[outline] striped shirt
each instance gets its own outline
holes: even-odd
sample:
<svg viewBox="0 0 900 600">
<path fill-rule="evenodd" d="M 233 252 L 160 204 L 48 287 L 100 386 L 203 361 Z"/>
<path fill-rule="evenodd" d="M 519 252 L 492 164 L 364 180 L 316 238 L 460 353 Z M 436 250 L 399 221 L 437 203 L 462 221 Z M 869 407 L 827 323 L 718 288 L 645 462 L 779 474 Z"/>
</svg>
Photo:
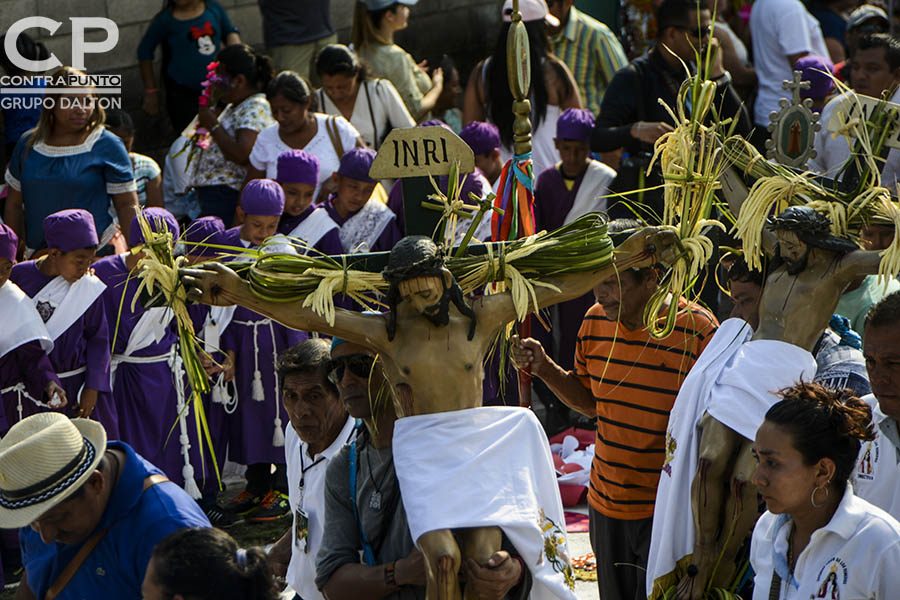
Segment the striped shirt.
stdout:
<svg viewBox="0 0 900 600">
<path fill-rule="evenodd" d="M 569 67 L 579 88 L 586 107 L 595 114 L 599 114 L 601 102 L 606 89 L 616 71 L 628 65 L 621 43 L 606 25 L 579 11 L 574 6 L 570 9 L 568 21 L 560 33 L 550 38 L 550 50 Z"/>
<path fill-rule="evenodd" d="M 663 340 L 653 340 L 644 328 L 632 331 L 607 318 L 600 303 L 593 305 L 586 314 L 576 342 L 575 373 L 595 398 L 597 432 L 588 499 L 593 508 L 608 517 L 625 520 L 649 518 L 653 513 L 657 486 L 665 455 L 665 437 L 669 414 L 683 380 L 717 327 L 714 317 L 703 308 L 695 307 L 678 315 L 673 333 Z"/>
</svg>

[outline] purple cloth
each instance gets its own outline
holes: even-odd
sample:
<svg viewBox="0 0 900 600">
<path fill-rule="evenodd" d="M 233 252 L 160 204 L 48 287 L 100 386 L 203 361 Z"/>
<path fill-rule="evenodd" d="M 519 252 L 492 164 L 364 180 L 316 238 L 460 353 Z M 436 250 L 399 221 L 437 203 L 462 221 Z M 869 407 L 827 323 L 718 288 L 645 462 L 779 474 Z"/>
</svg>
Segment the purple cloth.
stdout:
<svg viewBox="0 0 900 600">
<path fill-rule="evenodd" d="M 9 226 L 4 223 L 0 223 L 0 259 L 7 259 L 15 263 L 18 246 L 18 238 L 14 231 Z"/>
<path fill-rule="evenodd" d="M 828 58 L 816 55 L 807 55 L 797 60 L 792 70 L 797 70 L 802 71 L 802 80 L 810 83 L 809 89 L 800 89 L 800 97 L 805 98 L 819 99 L 824 98 L 834 89 L 834 82 L 830 76 L 834 71 L 834 66 L 831 60 Z"/>
<path fill-rule="evenodd" d="M 375 151 L 367 148 L 353 148 L 344 154 L 340 161 L 340 165 L 337 173 L 342 176 L 351 179 L 368 183 L 376 183 L 376 181 L 369 176 L 369 171 L 376 155 Z"/>
<path fill-rule="evenodd" d="M 594 127 L 595 121 L 593 113 L 588 109 L 570 108 L 562 112 L 557 121 L 556 138 L 560 140 L 576 140 L 586 143 L 590 142 L 591 133 Z"/>
<path fill-rule="evenodd" d="M 217 249 L 195 244 L 219 244 L 219 238 L 225 230 L 224 222 L 218 217 L 212 216 L 207 216 L 198 218 L 188 225 L 183 236 L 184 241 L 189 242 L 186 246 L 188 253 L 193 256 L 204 257 L 212 256 L 217 253 Z"/>
<path fill-rule="evenodd" d="M 177 397 L 171 368 L 166 359 L 144 363 L 121 362 L 116 368 L 112 396 L 118 415 L 119 439 L 131 445 L 137 452 L 164 472 L 169 479 L 179 485 L 183 485 L 183 461 L 177 426 Z M 95 274 L 108 285 L 102 297 L 110 330 L 115 332 L 113 356 L 124 354 L 130 336 L 145 310 L 139 300 L 132 311 L 131 306 L 139 284 L 137 278 L 129 278 L 124 255 L 112 255 L 94 263 Z M 216 478 L 210 461 L 201 464 L 200 449 L 192 408 L 187 417 L 189 442 L 191 446 L 189 455 L 198 485 L 202 485 L 203 478 Z M 168 354 L 177 341 L 173 322 L 161 339 L 134 353 L 135 357 L 156 357 Z M 190 394 L 190 388 L 185 379 L 186 394 Z"/>
<path fill-rule="evenodd" d="M 48 356 L 44 351 L 39 341 L 34 340 L 19 346 L 0 357 L 0 390 L 15 385 L 20 382 L 24 383 L 27 393 L 33 397 L 45 401 L 49 400 L 44 393 L 47 383 L 52 380 L 61 384 L 53 369 Z M 18 421 L 17 407 L 18 403 L 17 393 L 7 392 L 2 395 L 4 410 L 0 411 L 0 436 L 5 436 L 11 425 Z M 23 409 L 29 405 L 37 409 L 27 398 L 23 403 Z"/>
<path fill-rule="evenodd" d="M 313 246 L 313 249 L 325 255 L 339 255 L 344 254 L 339 235 L 339 229 L 334 228 L 322 236 Z M 299 215 L 295 216 L 283 214 L 278 227 L 278 233 L 285 235 L 290 235 L 293 230 L 316 210 L 324 210 L 324 208 L 311 205 Z"/>
<path fill-rule="evenodd" d="M 178 222 L 174 215 L 164 208 L 154 207 L 149 207 L 142 210 L 143 215 L 148 222 L 151 231 L 158 232 L 162 230 L 163 223 L 165 223 L 166 229 L 172 233 L 174 239 L 178 239 L 180 232 Z M 132 246 L 136 246 L 144 243 L 145 239 L 139 223 L 137 214 L 132 220 L 130 224 L 130 237 Z"/>
<path fill-rule="evenodd" d="M 320 163 L 316 156 L 301 149 L 293 149 L 281 153 L 277 159 L 277 173 L 276 178 L 279 183 L 299 183 L 317 186 Z"/>
<path fill-rule="evenodd" d="M 581 297 L 549 307 L 545 312 L 549 316 L 549 320 L 556 321 L 557 330 L 552 332 L 543 327 L 536 318 L 532 318 L 532 336 L 542 342 L 548 353 L 562 368 L 569 370 L 573 369 L 576 339 L 585 314 L 595 301 L 592 291 Z M 566 188 L 560 169 L 553 167 L 543 170 L 536 180 L 534 191 L 535 199 L 534 206 L 536 230 L 552 231 L 564 225 L 566 216 L 571 209 L 583 180 L 584 174 L 576 178 L 571 191 Z"/>
<path fill-rule="evenodd" d="M 237 407 L 233 414 L 227 416 L 226 433 L 230 461 L 248 465 L 263 463 L 284 464 L 284 447 L 273 446 L 274 420 L 277 409 L 282 421 L 282 426 L 289 426 L 289 421 L 281 401 L 280 389 L 276 390 L 276 381 L 274 365 L 275 355 L 309 337 L 307 333 L 293 330 L 274 322 L 268 325 L 266 317 L 239 305 L 235 310 L 231 322 L 221 335 L 220 346 L 223 351 L 235 351 L 235 384 L 238 400 Z M 265 400 L 257 401 L 252 399 L 252 385 L 257 357 Z M 232 228 L 224 233 L 225 245 L 240 246 L 239 228 Z M 254 329 L 257 329 L 256 342 L 254 346 Z M 254 326 L 246 323 L 264 323 Z"/>
<path fill-rule="evenodd" d="M 428 127 L 439 126 L 451 131 L 453 130 L 446 124 L 442 121 L 438 119 L 429 119 L 419 124 L 418 127 Z"/>
<path fill-rule="evenodd" d="M 67 252 L 98 246 L 99 242 L 92 214 L 84 209 L 69 209 L 53 213 L 44 218 L 43 223 L 44 235 L 48 248 L 55 248 Z"/>
<path fill-rule="evenodd" d="M 460 195 L 465 204 L 472 205 L 469 195 L 470 192 L 483 199 L 492 188 L 481 170 L 476 167 L 473 173 L 467 174 Z M 405 218 L 403 206 L 402 180 L 397 180 L 390 189 L 388 199 L 388 205 L 397 217 L 396 222 L 402 235 L 407 235 L 405 227 Z M 447 193 L 449 177 L 445 175 L 438 178 L 438 186 L 442 193 Z M 487 214 L 482 218 L 489 219 L 491 215 Z"/>
<path fill-rule="evenodd" d="M 85 367 L 87 372 L 61 377 L 61 387 L 65 390 L 68 402 L 63 412 L 71 417 L 76 416 L 78 395 L 82 387 L 98 390 L 97 404 L 91 417 L 103 424 L 110 436 L 118 433 L 116 410 L 110 397 L 110 335 L 102 296 L 95 300 L 75 322 L 54 340 L 54 347 L 49 356 L 50 362 L 57 375 Z M 10 279 L 20 287 L 29 297 L 33 297 L 54 278 L 42 274 L 33 260 L 14 265 Z M 48 410 L 27 402 L 24 406 L 23 417 Z M 6 406 L 7 416 L 11 424 L 18 420 L 15 407 Z"/>
<path fill-rule="evenodd" d="M 473 121 L 464 127 L 458 136 L 469 145 L 475 155 L 485 155 L 489 154 L 501 146 L 501 142 L 498 129 L 496 125 L 487 122 Z"/>
<path fill-rule="evenodd" d="M 369 252 L 390 251 L 393 247 L 403 236 L 402 232 L 398 224 L 397 218 L 393 218 L 386 226 L 376 241 L 371 247 Z M 332 202 L 334 195 L 332 195 L 322 206 L 340 227 L 357 213 L 350 214 L 346 219 L 342 219 L 333 205 Z"/>
<path fill-rule="evenodd" d="M 246 184 L 241 194 L 240 205 L 245 214 L 265 216 L 280 216 L 283 212 L 285 200 L 284 192 L 278 183 L 270 179 L 255 179 Z"/>
</svg>

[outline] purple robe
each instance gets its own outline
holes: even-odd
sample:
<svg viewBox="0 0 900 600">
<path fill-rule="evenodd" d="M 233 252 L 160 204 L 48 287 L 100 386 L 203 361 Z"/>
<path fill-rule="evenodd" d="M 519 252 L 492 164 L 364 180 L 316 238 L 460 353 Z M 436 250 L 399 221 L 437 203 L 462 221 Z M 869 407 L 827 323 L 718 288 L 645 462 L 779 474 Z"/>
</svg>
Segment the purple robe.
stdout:
<svg viewBox="0 0 900 600">
<path fill-rule="evenodd" d="M 484 198 L 491 190 L 491 186 L 484 174 L 479 168 L 475 167 L 474 171 L 466 176 L 460 196 L 465 204 L 472 205 L 469 195 L 470 191 Z M 402 236 L 408 235 L 405 226 L 405 216 L 403 208 L 403 201 L 402 180 L 396 180 L 388 193 L 388 205 L 397 217 L 396 222 Z M 445 175 L 439 177 L 437 183 L 439 188 L 443 193 L 447 193 L 449 177 Z M 483 219 L 490 219 L 490 213 L 484 215 Z"/>
<path fill-rule="evenodd" d="M 151 362 L 141 363 L 122 361 L 114 368 L 113 399 L 118 413 L 119 439 L 131 445 L 137 452 L 164 472 L 168 478 L 179 485 L 185 484 L 182 470 L 184 465 L 179 438 L 177 396 L 171 368 L 165 358 Z M 102 296 L 114 345 L 112 351 L 113 363 L 125 352 L 129 338 L 146 309 L 138 300 L 132 312 L 131 305 L 140 282 L 134 277 L 129 280 L 124 255 L 112 255 L 94 263 L 95 275 L 108 285 Z M 193 466 L 195 482 L 202 488 L 204 479 L 216 479 L 210 461 L 202 462 L 193 412 L 187 414 L 190 462 Z M 134 352 L 133 357 L 160 357 L 169 354 L 177 340 L 174 319 L 160 340 Z M 190 388 L 185 380 L 186 401 L 190 407 Z"/>
<path fill-rule="evenodd" d="M 60 374 L 86 367 L 86 372 L 59 378 L 69 401 L 63 411 L 72 418 L 76 415 L 78 407 L 78 396 L 82 387 L 98 390 L 97 404 L 91 417 L 102 423 L 111 439 L 118 435 L 117 413 L 110 396 L 110 345 L 109 332 L 102 296 L 93 301 L 79 318 L 54 340 L 54 347 L 48 357 L 55 372 Z M 14 265 L 10 279 L 32 298 L 53 279 L 40 271 L 35 261 L 27 261 Z M 27 402 L 24 406 L 23 416 L 48 410 Z M 12 424 L 18 419 L 14 408 L 11 414 L 7 406 L 7 416 Z"/>
<path fill-rule="evenodd" d="M 323 235 L 313 246 L 314 249 L 323 254 L 328 255 L 339 255 L 344 253 L 341 243 L 338 229 L 332 229 Z M 311 205 L 299 215 L 295 216 L 284 214 L 281 218 L 277 232 L 284 235 L 290 235 L 293 230 L 316 210 L 321 208 Z"/>
<path fill-rule="evenodd" d="M 56 376 L 48 356 L 44 351 L 39 340 L 33 340 L 21 345 L 0 357 L 0 390 L 22 382 L 25 386 L 25 391 L 34 398 L 50 400 L 44 397 L 44 391 L 48 382 L 52 380 L 60 384 L 60 380 Z M 0 437 L 6 434 L 12 424 L 18 421 L 17 407 L 18 403 L 17 393 L 12 392 L 3 393 L 2 399 L 5 410 L 0 411 Z M 25 408 L 30 406 L 33 410 L 28 414 L 32 414 L 39 409 L 30 402 L 23 399 L 23 415 L 27 414 Z"/>
<path fill-rule="evenodd" d="M 402 232 L 398 224 L 398 217 L 390 220 L 368 252 L 390 251 L 393 247 L 403 236 Z M 330 217 L 341 227 L 351 218 L 358 213 L 354 213 L 342 219 L 332 203 L 333 194 L 326 202 L 321 205 L 324 209 L 328 211 Z M 341 253 L 345 253 L 342 248 Z M 393 211 L 396 217 L 396 211 Z"/>
<path fill-rule="evenodd" d="M 562 368 L 569 370 L 574 369 L 574 356 L 577 335 L 587 311 L 595 302 L 593 291 L 573 300 L 552 306 L 542 312 L 548 324 L 554 323 L 553 331 L 548 331 L 536 318 L 532 317 L 532 336 L 543 344 L 548 353 Z M 560 169 L 554 166 L 544 170 L 536 180 L 534 194 L 535 229 L 552 231 L 564 225 L 566 217 L 573 205 L 584 176 L 584 172 L 576 178 L 571 191 L 566 188 Z"/>
<path fill-rule="evenodd" d="M 235 351 L 235 383 L 238 401 L 234 413 L 226 416 L 226 432 L 229 460 L 246 465 L 265 463 L 284 464 L 284 446 L 275 446 L 273 442 L 276 411 L 280 417 L 282 430 L 289 422 L 281 400 L 280 382 L 276 389 L 275 357 L 273 353 L 279 354 L 286 349 L 308 338 L 308 334 L 290 329 L 276 322 L 265 323 L 268 318 L 239 305 L 235 310 L 230 324 L 220 335 L 220 346 L 223 351 Z M 234 227 L 224 232 L 222 244 L 239 248 L 244 246 L 240 238 L 240 227 Z M 254 374 L 258 366 L 264 399 L 260 401 L 254 400 L 252 394 Z M 254 345 L 254 329 L 258 330 Z M 248 324 L 260 322 L 264 323 L 256 326 Z"/>
<path fill-rule="evenodd" d="M 203 406 L 212 445 L 212 448 L 220 474 L 223 470 L 227 454 L 226 419 L 227 415 L 222 404 L 213 403 L 211 392 L 202 396 Z M 202 304 L 188 305 L 188 312 L 192 321 L 196 335 L 202 336 L 203 330 L 210 307 Z M 211 476 L 207 476 L 204 482 L 198 481 L 202 494 L 207 496 L 218 492 L 218 483 L 215 477 L 215 469 L 207 468 Z M 224 360 L 224 355 L 219 352 L 213 352 L 213 359 L 221 365 Z M 204 459 L 209 462 L 208 448 L 204 447 Z M 188 427 L 195 427 L 191 422 Z M 229 390 L 233 389 L 228 385 Z M 211 381 L 211 385 L 215 382 Z"/>
</svg>

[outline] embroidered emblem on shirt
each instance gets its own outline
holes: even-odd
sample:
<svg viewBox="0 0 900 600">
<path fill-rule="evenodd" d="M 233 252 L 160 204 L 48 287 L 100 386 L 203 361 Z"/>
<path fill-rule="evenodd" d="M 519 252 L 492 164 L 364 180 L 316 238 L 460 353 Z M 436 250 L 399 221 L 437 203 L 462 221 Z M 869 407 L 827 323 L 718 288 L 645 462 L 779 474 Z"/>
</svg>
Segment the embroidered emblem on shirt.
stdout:
<svg viewBox="0 0 900 600">
<path fill-rule="evenodd" d="M 55 307 L 52 303 L 45 301 L 37 301 L 36 306 L 37 312 L 45 323 L 50 319 L 55 311 Z"/>
<path fill-rule="evenodd" d="M 670 464 L 674 458 L 674 454 L 677 448 L 677 440 L 671 434 L 671 430 L 666 432 L 665 457 L 664 464 L 662 469 L 667 475 L 671 476 L 672 469 Z"/>
<path fill-rule="evenodd" d="M 815 599 L 834 600 L 840 600 L 840 585 L 846 585 L 848 576 L 847 568 L 845 562 L 841 559 L 836 557 L 829 560 L 827 564 L 819 571 L 817 578 L 817 582 L 821 582 L 817 590 Z"/>
<path fill-rule="evenodd" d="M 857 478 L 870 481 L 874 479 L 873 473 L 875 464 L 876 466 L 880 456 L 880 450 L 876 441 L 868 441 L 863 447 L 862 457 L 857 466 Z"/>
</svg>

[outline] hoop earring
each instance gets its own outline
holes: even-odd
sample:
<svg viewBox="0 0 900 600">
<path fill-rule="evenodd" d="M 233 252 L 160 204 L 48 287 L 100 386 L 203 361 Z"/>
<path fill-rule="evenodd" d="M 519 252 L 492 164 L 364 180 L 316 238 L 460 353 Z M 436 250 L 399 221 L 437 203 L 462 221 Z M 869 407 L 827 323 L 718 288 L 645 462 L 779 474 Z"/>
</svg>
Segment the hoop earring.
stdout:
<svg viewBox="0 0 900 600">
<path fill-rule="evenodd" d="M 820 487 L 813 488 L 810 498 L 811 505 L 816 509 L 824 507 L 827 501 L 829 494 L 829 490 L 826 484 Z M 825 489 L 825 498 L 821 504 L 816 504 L 815 499 L 815 493 L 821 489 Z"/>
</svg>

